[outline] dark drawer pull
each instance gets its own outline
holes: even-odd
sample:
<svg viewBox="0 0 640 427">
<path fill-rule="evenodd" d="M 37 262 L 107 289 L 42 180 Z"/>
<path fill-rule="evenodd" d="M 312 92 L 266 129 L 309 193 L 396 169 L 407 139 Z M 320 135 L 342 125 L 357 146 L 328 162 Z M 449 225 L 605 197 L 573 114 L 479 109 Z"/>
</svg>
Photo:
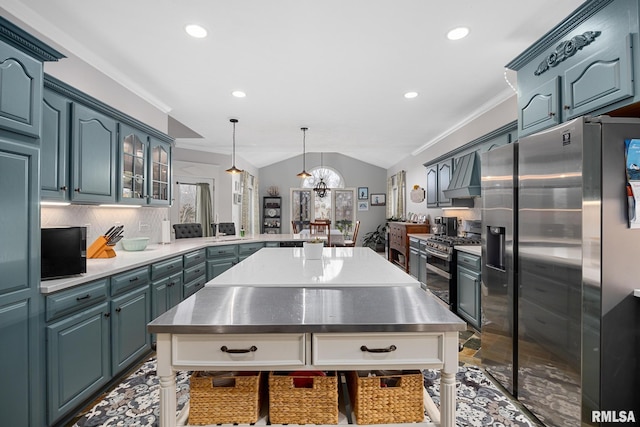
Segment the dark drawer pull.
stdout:
<svg viewBox="0 0 640 427">
<path fill-rule="evenodd" d="M 129 280 L 130 283 L 139 280 L 139 277 L 137 276 Z"/>
<path fill-rule="evenodd" d="M 236 354 L 253 352 L 257 351 L 257 347 L 256 346 L 252 346 L 248 349 L 230 349 L 226 346 L 222 346 L 220 350 L 223 352 Z"/>
<path fill-rule="evenodd" d="M 398 348 L 394 345 L 392 345 L 386 348 L 368 348 L 368 347 L 364 345 L 360 347 L 361 351 L 365 352 L 378 353 L 386 353 L 395 351 Z"/>
<path fill-rule="evenodd" d="M 77 297 L 76 300 L 78 301 L 85 300 L 90 298 L 90 295 L 88 294 L 82 297 Z"/>
<path fill-rule="evenodd" d="M 122 308 L 119 307 L 114 310 L 118 313 L 120 313 L 122 309 Z"/>
<path fill-rule="evenodd" d="M 166 268 L 168 269 L 172 269 L 176 266 L 173 265 L 170 265 Z"/>
<path fill-rule="evenodd" d="M 200 269 L 196 270 L 195 269 L 194 273 L 199 273 L 200 271 Z"/>
</svg>

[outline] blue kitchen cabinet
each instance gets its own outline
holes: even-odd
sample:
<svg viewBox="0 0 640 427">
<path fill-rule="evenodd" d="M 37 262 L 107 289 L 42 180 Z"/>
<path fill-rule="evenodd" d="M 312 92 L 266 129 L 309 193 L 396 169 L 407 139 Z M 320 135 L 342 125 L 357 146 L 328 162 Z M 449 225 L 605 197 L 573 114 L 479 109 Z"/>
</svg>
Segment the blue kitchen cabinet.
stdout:
<svg viewBox="0 0 640 427">
<path fill-rule="evenodd" d="M 481 273 L 481 257 L 457 250 L 457 313 L 476 329 L 480 330 L 481 326 L 481 285 L 480 281 Z"/>
<path fill-rule="evenodd" d="M 43 86 L 43 78 L 42 63 L 17 49 L 4 43 L 0 43 L 0 128 L 36 138 L 40 137 L 41 111 L 41 105 Z M 31 139 L 31 143 L 37 143 L 37 139 Z"/>
<path fill-rule="evenodd" d="M 162 141 L 150 136 L 149 139 L 149 152 L 150 156 L 149 163 L 149 175 L 148 203 L 152 205 L 169 206 L 171 201 L 171 170 L 172 148 L 170 143 Z"/>
<path fill-rule="evenodd" d="M 147 204 L 148 186 L 148 166 L 149 144 L 147 135 L 143 132 L 126 124 L 119 123 L 119 134 L 120 164 L 118 178 L 119 195 L 118 200 L 120 203 L 141 205 Z"/>
<path fill-rule="evenodd" d="M 259 250 L 264 247 L 264 243 L 260 242 L 261 243 L 246 243 L 238 245 L 238 262 L 242 261 L 250 256 Z"/>
<path fill-rule="evenodd" d="M 115 203 L 116 199 L 117 143 L 117 123 L 113 118 L 78 103 L 72 103 L 72 128 L 71 151 L 72 164 L 71 173 L 72 190 L 71 200 L 75 202 L 100 203 Z"/>
<path fill-rule="evenodd" d="M 637 0 L 589 0 L 506 66 L 517 71 L 518 91 L 518 133 L 520 137 L 534 133 L 582 115 L 596 115 L 609 113 L 640 100 L 640 79 L 633 77 L 640 69 L 640 55 L 633 55 L 633 47 L 639 45 L 639 9 Z"/>
<path fill-rule="evenodd" d="M 0 269 L 2 276 L 0 283 L 0 342 L 2 346 L 0 353 L 0 385 L 0 410 L 3 425 L 28 426 L 40 425 L 44 420 L 43 364 L 42 351 L 42 305 L 39 290 L 40 263 L 39 256 L 40 241 L 39 224 L 39 184 L 38 177 L 39 149 L 32 141 L 26 145 L 15 142 L 14 135 L 0 131 L 0 198 L 2 205 L 0 220 Z"/>
<path fill-rule="evenodd" d="M 98 392 L 110 380 L 110 357 L 109 312 L 107 300 L 94 306 L 50 324 L 46 327 L 47 345 L 47 385 L 48 423 L 52 424 L 61 417 L 74 410 L 94 393 Z"/>
<path fill-rule="evenodd" d="M 562 113 L 560 107 L 560 77 L 555 77 L 526 94 L 522 94 L 518 99 L 518 118 L 520 135 L 523 136 L 559 124 L 562 119 Z"/>
<path fill-rule="evenodd" d="M 128 367 L 137 360 L 149 352 L 151 348 L 150 336 L 147 330 L 147 324 L 151 321 L 150 306 L 150 295 L 149 282 L 133 291 L 112 299 L 111 304 L 111 357 L 112 375 L 116 375 Z"/>
<path fill-rule="evenodd" d="M 207 266 L 206 264 L 207 272 L 206 279 L 210 280 L 216 277 L 220 274 L 229 269 L 238 263 L 238 245 L 227 245 L 223 246 L 215 246 L 206 248 Z"/>
<path fill-rule="evenodd" d="M 439 207 L 444 207 L 451 206 L 451 200 L 445 196 L 444 191 L 448 188 L 451 178 L 453 170 L 453 158 L 449 158 L 432 165 L 427 166 L 427 183 L 426 194 L 427 206 L 428 208 Z"/>
<path fill-rule="evenodd" d="M 182 299 L 183 275 L 183 257 L 176 257 L 158 262 L 151 265 L 151 318 L 154 319 L 172 307 L 178 304 Z"/>
<path fill-rule="evenodd" d="M 69 121 L 71 104 L 68 99 L 53 91 L 45 88 L 42 104 L 42 127 L 40 176 L 41 174 L 41 199 L 46 200 L 65 201 L 69 199 Z"/>
</svg>

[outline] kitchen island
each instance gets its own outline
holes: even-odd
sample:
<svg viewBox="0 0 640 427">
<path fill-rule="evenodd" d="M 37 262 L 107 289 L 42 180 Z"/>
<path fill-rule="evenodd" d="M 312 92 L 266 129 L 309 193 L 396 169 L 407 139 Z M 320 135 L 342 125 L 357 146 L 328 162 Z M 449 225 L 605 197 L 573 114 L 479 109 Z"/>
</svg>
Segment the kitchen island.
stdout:
<svg viewBox="0 0 640 427">
<path fill-rule="evenodd" d="M 373 369 L 441 369 L 442 374 L 440 390 L 441 405 L 439 413 L 425 392 L 425 407 L 433 422 L 420 423 L 421 426 L 439 425 L 449 427 L 455 426 L 455 376 L 458 366 L 458 332 L 466 328 L 466 323 L 440 305 L 433 296 L 411 283 L 382 286 L 367 286 L 364 279 L 377 280 L 368 272 L 367 263 L 360 261 L 362 282 L 358 284 L 337 280 L 326 286 L 303 284 L 294 287 L 285 268 L 274 269 L 274 274 L 289 282 L 287 287 L 259 283 L 264 274 L 250 280 L 254 285 L 242 284 L 242 274 L 227 276 L 224 285 L 210 281 L 207 286 L 154 320 L 148 326 L 149 332 L 157 334 L 157 372 L 160 378 L 160 427 L 173 427 L 177 425 L 175 371 L 180 370 L 238 371 L 247 370 L 350 370 Z M 385 262 L 390 276 L 398 269 Z M 291 249 L 275 249 L 285 258 Z M 325 258 L 338 257 L 329 250 Z M 377 276 L 386 272 L 374 271 Z M 277 277 L 268 279 L 277 282 Z"/>
</svg>

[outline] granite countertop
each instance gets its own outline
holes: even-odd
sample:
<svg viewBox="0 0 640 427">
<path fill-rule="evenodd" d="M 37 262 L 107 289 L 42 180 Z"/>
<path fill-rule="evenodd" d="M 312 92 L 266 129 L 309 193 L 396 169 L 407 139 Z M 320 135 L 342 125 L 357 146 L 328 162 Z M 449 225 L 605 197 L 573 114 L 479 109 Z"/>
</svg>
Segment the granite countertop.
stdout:
<svg viewBox="0 0 640 427">
<path fill-rule="evenodd" d="M 389 287 L 337 287 L 331 288 L 223 286 L 211 286 L 202 289 L 148 324 L 148 330 L 152 333 L 194 333 L 213 334 L 236 333 L 303 333 L 326 332 L 434 332 L 457 331 L 466 329 L 466 323 L 439 303 L 434 296 L 418 287 L 403 286 Z M 389 263 L 389 269 L 396 268 Z"/>
<path fill-rule="evenodd" d="M 116 256 L 111 258 L 87 259 L 87 272 L 81 275 L 66 278 L 41 281 L 40 292 L 44 294 L 52 293 L 95 280 L 156 262 L 185 254 L 192 251 L 212 246 L 249 243 L 291 241 L 300 240 L 300 236 L 290 234 L 262 234 L 242 237 L 234 236 L 208 237 L 173 240 L 170 244 L 156 244 L 148 245 L 144 251 L 126 251 L 116 246 Z"/>
<path fill-rule="evenodd" d="M 302 248 L 265 248 L 255 253 L 237 265 L 211 280 L 206 286 L 270 286 L 293 287 L 299 286 L 314 287 L 345 286 L 393 286 L 404 285 L 420 287 L 420 283 L 414 278 L 390 263 L 384 257 L 368 248 L 363 247 L 343 248 L 323 248 L 323 258 L 318 260 L 305 259 Z"/>
</svg>

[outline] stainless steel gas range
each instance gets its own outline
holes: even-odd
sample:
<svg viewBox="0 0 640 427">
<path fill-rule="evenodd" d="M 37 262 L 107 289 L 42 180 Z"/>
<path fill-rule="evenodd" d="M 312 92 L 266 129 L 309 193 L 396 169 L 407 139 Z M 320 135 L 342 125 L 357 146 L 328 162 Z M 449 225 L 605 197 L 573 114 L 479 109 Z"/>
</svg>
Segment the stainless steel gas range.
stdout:
<svg viewBox="0 0 640 427">
<path fill-rule="evenodd" d="M 456 252 L 453 247 L 456 245 L 481 245 L 481 240 L 479 235 L 469 234 L 465 237 L 451 236 L 435 236 L 428 239 L 426 250 L 427 258 L 426 262 L 427 274 L 427 289 L 447 304 L 455 313 L 457 304 L 456 298 L 457 294 L 456 275 Z"/>
</svg>

